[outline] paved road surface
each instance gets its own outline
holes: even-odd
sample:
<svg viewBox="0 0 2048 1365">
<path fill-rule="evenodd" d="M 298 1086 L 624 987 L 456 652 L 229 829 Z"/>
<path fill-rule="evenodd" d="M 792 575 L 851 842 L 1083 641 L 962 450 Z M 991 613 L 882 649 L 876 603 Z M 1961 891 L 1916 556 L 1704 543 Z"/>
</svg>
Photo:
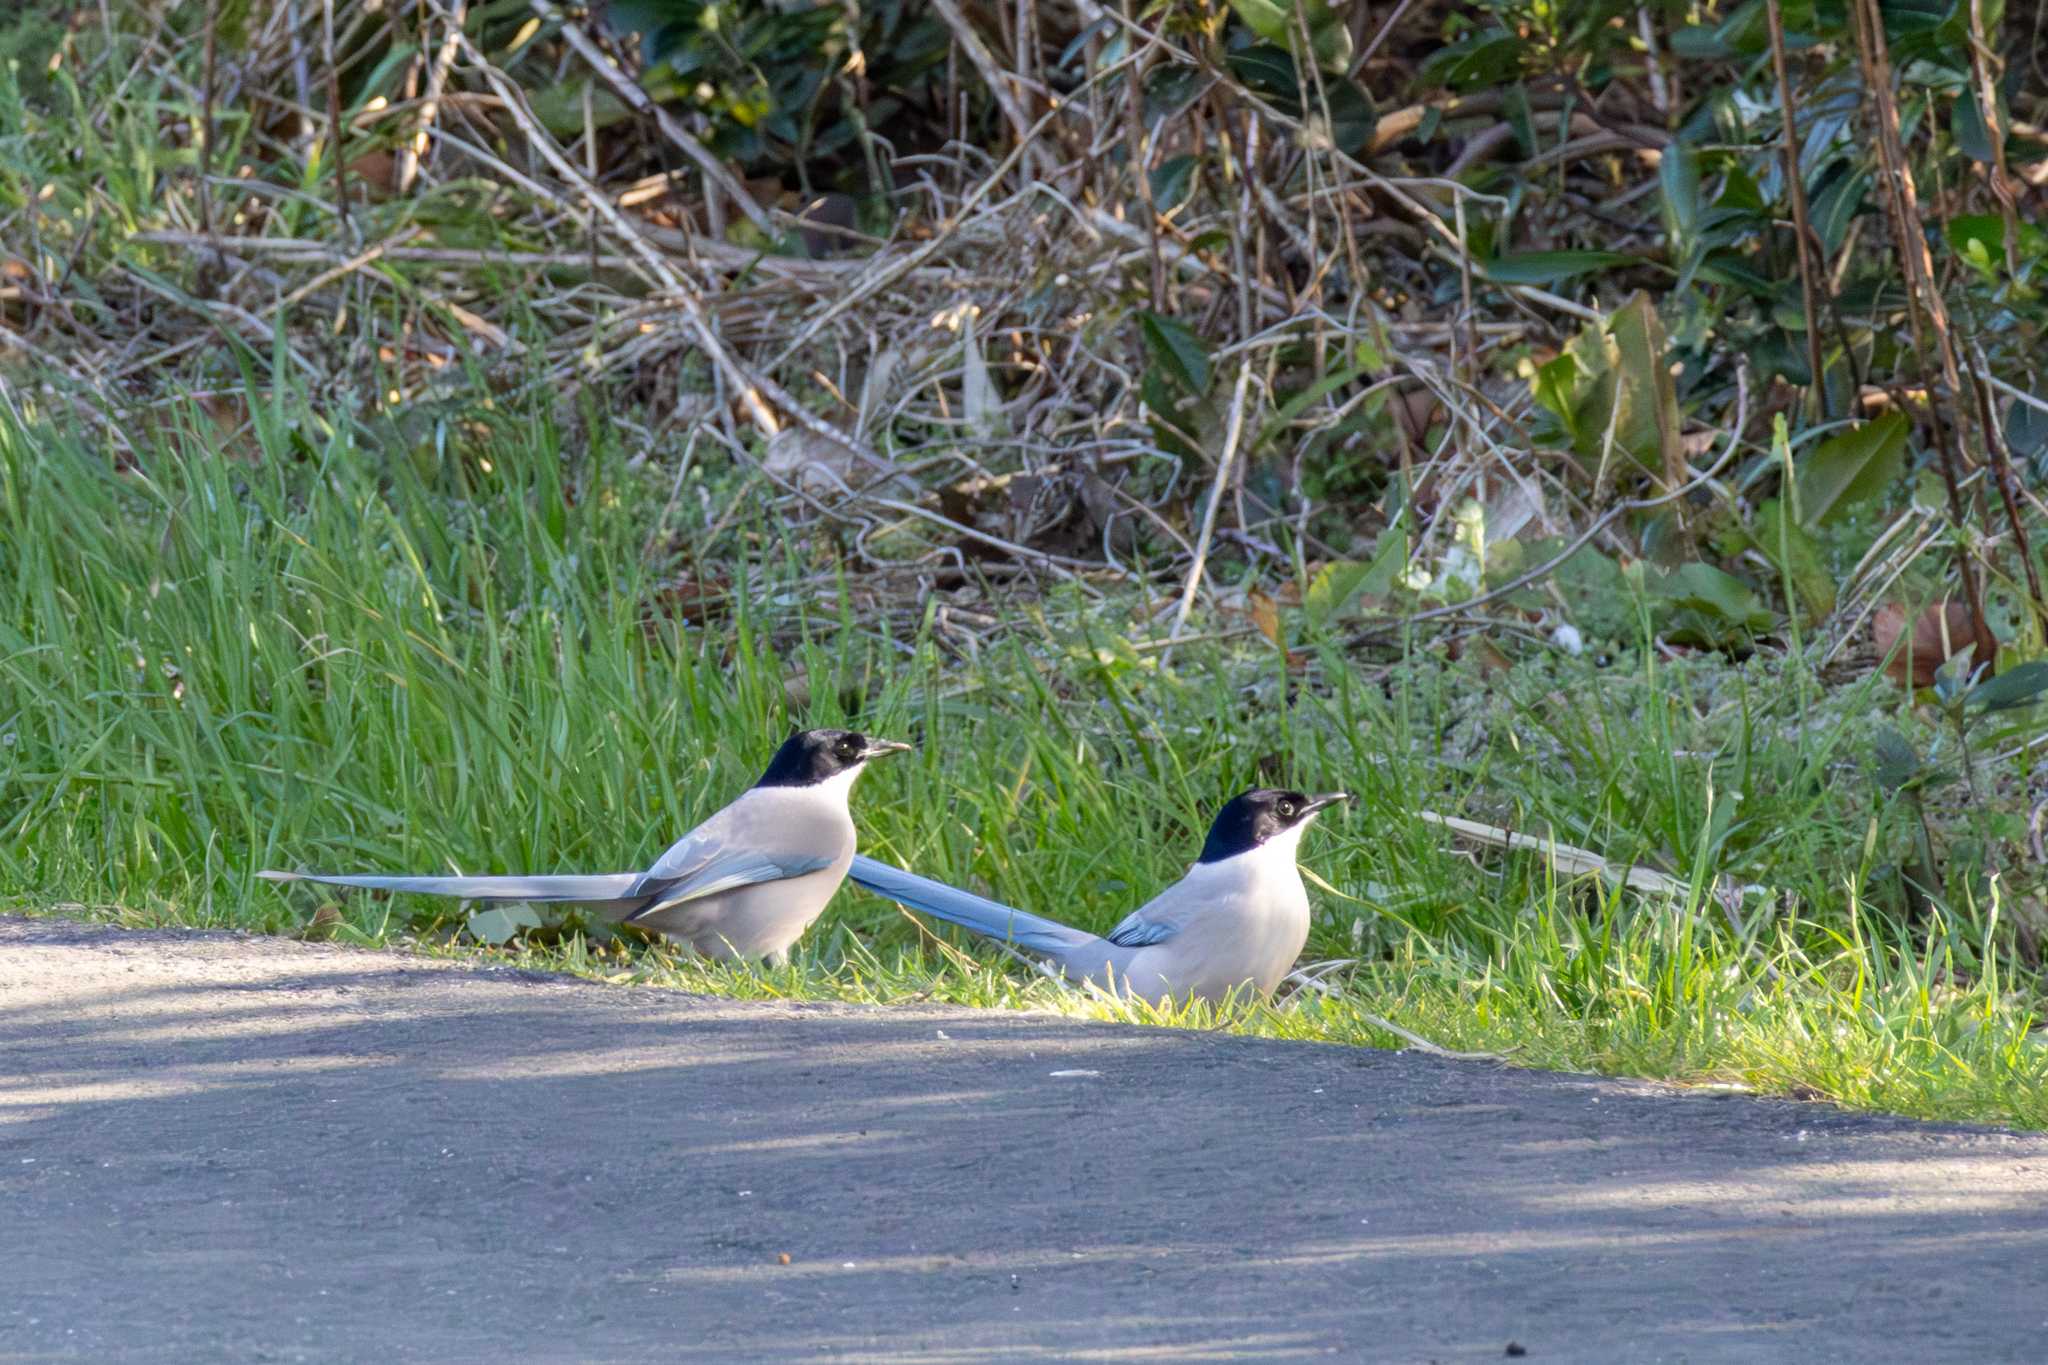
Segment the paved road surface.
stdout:
<svg viewBox="0 0 2048 1365">
<path fill-rule="evenodd" d="M 138 933 L 0 916 L 0 1361 L 596 1361 L 881 1358 L 910 1361 L 1327 1359 L 1407 1362 L 1500 1360 L 1513 1342 L 1531 1361 L 2048 1359 L 2048 1139 L 1844 1114 L 1830 1109 L 1388 1053 L 1086 1024 L 1027 1014 L 746 1004 L 234 935 Z"/>
</svg>

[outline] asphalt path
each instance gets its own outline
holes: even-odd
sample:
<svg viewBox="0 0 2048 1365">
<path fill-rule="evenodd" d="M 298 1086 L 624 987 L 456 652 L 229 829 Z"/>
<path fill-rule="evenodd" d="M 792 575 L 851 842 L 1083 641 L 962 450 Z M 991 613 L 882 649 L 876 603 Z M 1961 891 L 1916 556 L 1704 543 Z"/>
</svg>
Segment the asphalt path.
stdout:
<svg viewBox="0 0 2048 1365">
<path fill-rule="evenodd" d="M 0 1361 L 601 1361 L 855 1358 L 905 1361 L 1326 1359 L 1388 1361 L 2041 1360 L 2048 1357 L 2048 1138 L 1845 1113 L 1833 1108 L 1386 1052 L 1076 1022 L 1041 1014 L 747 1003 L 241 935 L 119 930 L 0 915 Z"/>
</svg>

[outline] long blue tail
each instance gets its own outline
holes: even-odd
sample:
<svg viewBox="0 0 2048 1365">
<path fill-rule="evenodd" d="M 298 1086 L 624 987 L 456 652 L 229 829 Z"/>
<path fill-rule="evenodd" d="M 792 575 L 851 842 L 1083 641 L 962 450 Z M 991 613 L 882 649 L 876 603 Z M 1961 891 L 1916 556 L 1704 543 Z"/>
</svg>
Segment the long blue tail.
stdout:
<svg viewBox="0 0 2048 1365">
<path fill-rule="evenodd" d="M 852 881 L 877 894 L 995 940 L 1047 955 L 1061 956 L 1096 940 L 1097 936 L 856 854 L 847 873 Z"/>
<path fill-rule="evenodd" d="M 275 882 L 309 881 L 354 888 L 447 896 L 487 902 L 572 902 L 597 907 L 637 907 L 648 898 L 636 891 L 643 875 L 635 873 L 585 875 L 491 876 L 422 876 L 344 875 L 296 872 L 262 871 L 257 876 Z"/>
</svg>

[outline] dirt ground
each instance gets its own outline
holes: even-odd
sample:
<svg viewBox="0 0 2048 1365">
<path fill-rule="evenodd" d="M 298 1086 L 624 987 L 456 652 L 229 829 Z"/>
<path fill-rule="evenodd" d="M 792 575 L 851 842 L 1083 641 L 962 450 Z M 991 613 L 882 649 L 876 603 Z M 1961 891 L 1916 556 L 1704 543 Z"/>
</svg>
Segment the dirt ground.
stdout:
<svg viewBox="0 0 2048 1365">
<path fill-rule="evenodd" d="M 1420 1056 L 1072 1022 L 1039 1014 L 752 1004 L 229 934 L 117 931 L 53 920 L 0 918 L 0 1360 L 596 1361 L 869 1358 L 916 1361 L 1241 1359 L 1667 1361 L 1793 1359 L 2033 1361 L 2048 1355 L 2048 1139 Z"/>
</svg>

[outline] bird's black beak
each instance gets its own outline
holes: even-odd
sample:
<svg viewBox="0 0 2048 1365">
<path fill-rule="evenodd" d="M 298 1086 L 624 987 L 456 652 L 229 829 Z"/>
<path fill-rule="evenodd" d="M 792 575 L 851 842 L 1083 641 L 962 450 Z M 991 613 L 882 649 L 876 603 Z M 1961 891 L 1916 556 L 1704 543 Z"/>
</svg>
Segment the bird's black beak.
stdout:
<svg viewBox="0 0 2048 1365">
<path fill-rule="evenodd" d="M 1331 806 L 1352 801 L 1354 799 L 1351 794 L 1343 792 L 1332 792 L 1312 796 L 1303 811 L 1304 817 L 1311 815 Z"/>
<path fill-rule="evenodd" d="M 912 751 L 916 746 L 908 743 L 876 738 L 868 741 L 861 755 L 864 760 L 896 752 Z"/>
</svg>

